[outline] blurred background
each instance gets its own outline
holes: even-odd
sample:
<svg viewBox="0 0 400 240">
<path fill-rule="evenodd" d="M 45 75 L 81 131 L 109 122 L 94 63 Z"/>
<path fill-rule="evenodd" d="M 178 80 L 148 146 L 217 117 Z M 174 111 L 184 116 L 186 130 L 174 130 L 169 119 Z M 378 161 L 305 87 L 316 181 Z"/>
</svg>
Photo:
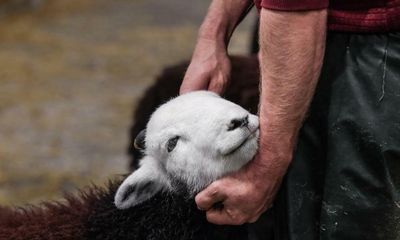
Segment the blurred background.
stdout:
<svg viewBox="0 0 400 240">
<path fill-rule="evenodd" d="M 0 205 L 16 205 L 58 199 L 65 193 L 72 193 L 92 183 L 103 186 L 108 179 L 128 172 L 129 159 L 127 153 L 129 138 L 129 129 L 134 119 L 133 113 L 138 100 L 164 68 L 189 59 L 194 46 L 198 28 L 207 10 L 210 0 L 171 0 L 165 1 L 151 0 L 0 0 Z M 230 48 L 231 54 L 248 54 L 253 24 L 257 14 L 253 10 L 234 35 Z"/>
</svg>

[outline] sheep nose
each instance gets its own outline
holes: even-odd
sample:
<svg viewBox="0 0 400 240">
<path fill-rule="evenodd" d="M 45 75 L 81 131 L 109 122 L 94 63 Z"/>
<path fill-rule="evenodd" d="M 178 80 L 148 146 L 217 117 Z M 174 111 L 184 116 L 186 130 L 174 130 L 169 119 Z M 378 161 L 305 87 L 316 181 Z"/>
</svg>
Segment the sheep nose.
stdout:
<svg viewBox="0 0 400 240">
<path fill-rule="evenodd" d="M 249 123 L 249 116 L 247 115 L 246 117 L 242 119 L 242 121 L 241 126 L 243 127 L 247 127 Z"/>
<path fill-rule="evenodd" d="M 229 123 L 228 131 L 230 131 L 240 127 L 247 127 L 249 123 L 249 116 L 247 115 L 246 117 L 238 119 L 235 119 L 231 120 L 230 125 Z"/>
</svg>

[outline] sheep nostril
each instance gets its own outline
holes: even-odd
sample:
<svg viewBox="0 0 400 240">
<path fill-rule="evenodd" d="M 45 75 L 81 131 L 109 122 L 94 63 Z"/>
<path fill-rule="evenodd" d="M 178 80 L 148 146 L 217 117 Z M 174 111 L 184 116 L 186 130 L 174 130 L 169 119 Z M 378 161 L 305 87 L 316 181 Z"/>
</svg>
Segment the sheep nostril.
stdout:
<svg viewBox="0 0 400 240">
<path fill-rule="evenodd" d="M 230 131 L 240 127 L 247 127 L 249 123 L 249 116 L 247 115 L 246 117 L 239 119 L 235 119 L 231 120 L 231 121 L 228 127 L 228 131 Z"/>
<path fill-rule="evenodd" d="M 243 118 L 242 122 L 242 126 L 247 127 L 249 123 L 249 116 L 248 115 L 244 118 Z"/>
</svg>

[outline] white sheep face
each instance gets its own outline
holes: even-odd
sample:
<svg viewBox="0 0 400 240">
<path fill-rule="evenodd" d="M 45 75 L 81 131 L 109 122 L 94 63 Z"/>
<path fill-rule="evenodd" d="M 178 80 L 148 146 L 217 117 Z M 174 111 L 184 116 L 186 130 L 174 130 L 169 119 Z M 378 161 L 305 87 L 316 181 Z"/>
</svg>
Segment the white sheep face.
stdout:
<svg viewBox="0 0 400 240">
<path fill-rule="evenodd" d="M 146 128 L 144 157 L 140 163 L 140 167 L 127 178 L 118 189 L 115 199 L 116 207 L 123 209 L 136 205 L 148 199 L 161 190 L 175 191 L 174 180 L 184 184 L 190 194 L 194 195 L 215 180 L 227 174 L 238 170 L 253 158 L 258 148 L 259 124 L 257 116 L 251 114 L 241 107 L 220 97 L 214 93 L 203 91 L 198 91 L 185 94 L 171 100 L 159 107 L 153 114 Z"/>
</svg>

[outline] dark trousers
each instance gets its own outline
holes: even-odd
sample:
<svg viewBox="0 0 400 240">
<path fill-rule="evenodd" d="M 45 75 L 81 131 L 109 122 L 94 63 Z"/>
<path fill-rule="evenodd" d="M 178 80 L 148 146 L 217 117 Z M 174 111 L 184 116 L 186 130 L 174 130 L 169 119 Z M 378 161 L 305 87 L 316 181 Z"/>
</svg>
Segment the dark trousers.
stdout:
<svg viewBox="0 0 400 240">
<path fill-rule="evenodd" d="M 400 33 L 378 34 L 355 34 L 330 32 L 328 36 L 324 65 L 314 99 L 301 132 L 294 158 L 272 211 L 273 231 L 274 239 L 307 240 L 321 239 L 326 240 L 379 240 L 400 240 Z"/>
</svg>

